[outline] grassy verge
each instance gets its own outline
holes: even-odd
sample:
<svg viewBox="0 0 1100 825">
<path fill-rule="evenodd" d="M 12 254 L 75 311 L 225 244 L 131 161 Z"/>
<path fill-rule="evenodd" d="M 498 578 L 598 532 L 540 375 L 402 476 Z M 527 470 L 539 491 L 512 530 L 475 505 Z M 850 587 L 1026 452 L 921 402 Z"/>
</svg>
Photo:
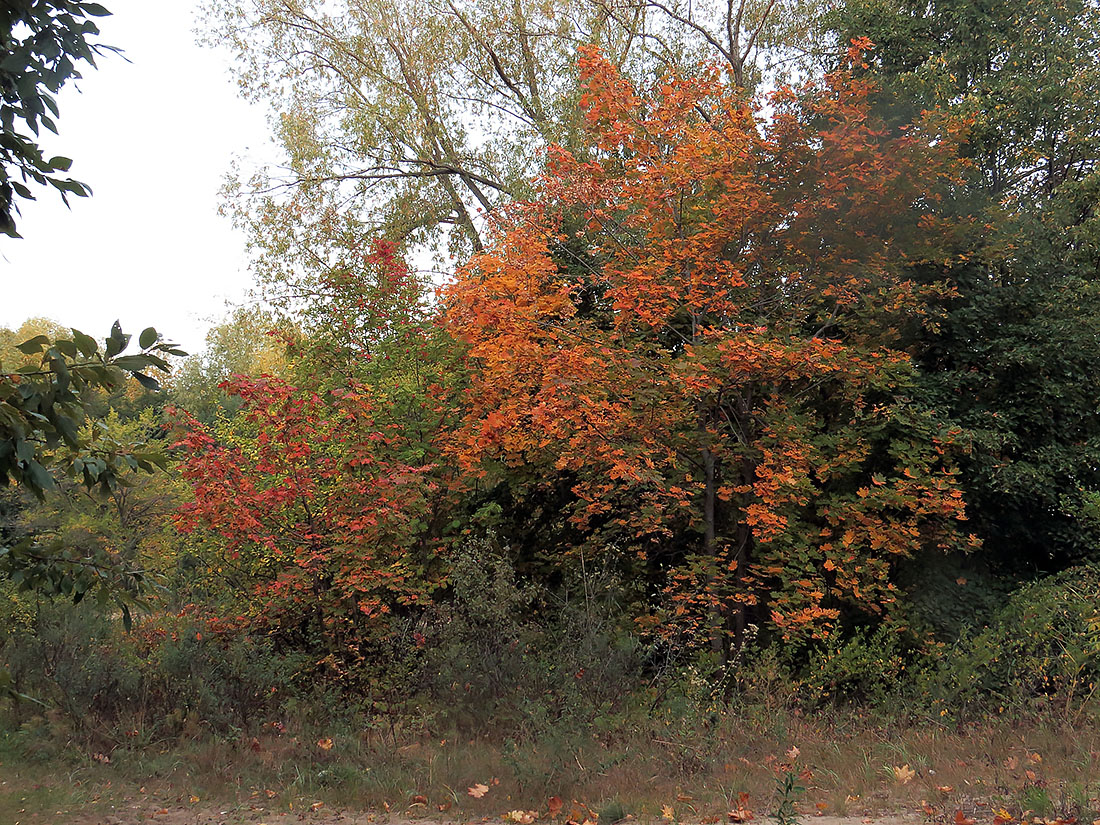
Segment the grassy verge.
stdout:
<svg viewBox="0 0 1100 825">
<path fill-rule="evenodd" d="M 998 720 L 962 728 L 887 724 L 856 715 L 813 716 L 774 711 L 768 717 L 724 719 L 705 731 L 630 732 L 596 737 L 582 730 L 511 738 L 448 736 L 403 737 L 400 732 L 298 729 L 291 723 L 267 725 L 262 733 L 235 738 L 195 737 L 99 751 L 30 724 L 4 735 L 0 755 L 0 822 L 76 822 L 75 814 L 216 803 L 222 810 L 302 812 L 321 802 L 320 808 L 368 811 L 380 818 L 497 819 L 511 811 L 531 811 L 548 820 L 559 798 L 563 805 L 556 818 L 613 822 L 628 816 L 651 821 L 726 822 L 737 809 L 750 810 L 756 820 L 770 819 L 787 804 L 798 814 L 867 817 L 903 812 L 950 823 L 957 814 L 990 823 L 998 810 L 1030 824 L 1034 819 L 1094 821 L 1100 801 L 1100 730 Z M 468 792 L 479 784 L 487 788 L 480 798 Z"/>
</svg>

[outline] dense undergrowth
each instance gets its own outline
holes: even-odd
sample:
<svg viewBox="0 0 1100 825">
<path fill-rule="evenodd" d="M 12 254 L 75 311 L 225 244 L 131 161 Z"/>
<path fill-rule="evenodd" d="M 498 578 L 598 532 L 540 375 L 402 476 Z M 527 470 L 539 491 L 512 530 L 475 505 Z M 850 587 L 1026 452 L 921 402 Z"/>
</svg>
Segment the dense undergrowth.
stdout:
<svg viewBox="0 0 1100 825">
<path fill-rule="evenodd" d="M 674 650 L 662 640 L 639 635 L 621 608 L 625 588 L 610 574 L 594 575 L 565 600 L 519 579 L 506 559 L 479 547 L 456 560 L 456 588 L 450 599 L 414 622 L 348 686 L 322 678 L 325 669 L 302 650 L 281 648 L 277 640 L 194 609 L 150 613 L 130 631 L 92 607 L 13 595 L 5 604 L 0 656 L 18 691 L 48 704 L 74 737 L 103 748 L 144 745 L 180 737 L 261 735 L 289 721 L 318 731 L 332 725 L 396 737 L 492 736 L 530 743 L 565 734 L 619 739 L 624 732 L 682 742 L 686 752 L 700 746 L 697 737 L 758 713 L 869 713 L 904 724 L 966 725 L 989 717 L 1080 725 L 1100 711 L 1095 695 L 1100 673 L 1100 571 L 1091 567 L 1075 568 L 1014 590 L 981 622 L 963 629 L 954 643 L 938 642 L 901 622 L 868 630 L 856 629 L 807 650 L 750 642 L 724 666 L 704 652 Z M 24 701 L 9 709 L 10 719 L 25 721 L 43 713 L 37 703 Z"/>
</svg>

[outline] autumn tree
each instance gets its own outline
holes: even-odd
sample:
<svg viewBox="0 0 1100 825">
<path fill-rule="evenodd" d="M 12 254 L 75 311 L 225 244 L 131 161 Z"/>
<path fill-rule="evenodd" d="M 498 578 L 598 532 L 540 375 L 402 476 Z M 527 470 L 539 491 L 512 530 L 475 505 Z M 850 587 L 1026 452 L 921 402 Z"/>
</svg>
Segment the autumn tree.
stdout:
<svg viewBox="0 0 1100 825">
<path fill-rule="evenodd" d="M 490 487 L 516 468 L 534 466 L 574 477 L 568 517 L 588 534 L 587 552 L 611 552 L 641 560 L 663 592 L 653 617 L 665 631 L 679 627 L 725 651 L 742 640 L 747 622 L 764 622 L 793 640 L 826 635 L 844 611 L 882 613 L 895 599 L 891 567 L 924 546 L 965 547 L 972 541 L 957 523 L 965 517 L 954 470 L 954 430 L 908 397 L 914 379 L 911 359 L 898 345 L 903 327 L 924 323 L 923 304 L 937 291 L 908 277 L 913 263 L 939 260 L 948 225 L 936 207 L 944 190 L 958 182 L 956 123 L 931 119 L 895 135 L 870 114 L 872 86 L 845 67 L 819 83 L 772 94 L 767 117 L 714 68 L 693 79 L 670 74 L 651 91 L 640 91 L 602 54 L 586 48 L 581 56 L 582 104 L 595 151 L 586 157 L 555 147 L 536 198 L 509 211 L 491 245 L 462 270 L 446 296 L 446 324 L 468 348 L 472 376 L 466 420 L 456 440 L 455 457 Z M 848 55 L 857 70 L 870 43 L 859 40 Z"/>
<path fill-rule="evenodd" d="M 541 166 L 540 152 L 553 143 L 583 155 L 587 136 L 577 112 L 576 47 L 598 44 L 629 77 L 649 77 L 671 66 L 692 67 L 712 58 L 727 63 L 732 80 L 747 87 L 758 81 L 778 43 L 798 41 L 801 21 L 810 17 L 801 4 L 784 0 L 738 0 L 715 10 L 673 0 L 622 3 L 599 0 L 550 0 L 534 3 L 507 0 L 344 0 L 340 2 L 265 0 L 207 0 L 209 40 L 236 51 L 240 84 L 246 96 L 271 104 L 273 128 L 286 162 L 250 177 L 239 174 L 227 190 L 232 210 L 251 238 L 257 274 L 267 298 L 279 304 L 315 288 L 316 274 L 338 266 L 345 250 L 367 247 L 375 237 L 434 250 L 442 261 L 448 251 L 462 257 L 484 244 L 484 215 L 530 192 L 529 183 Z"/>
</svg>

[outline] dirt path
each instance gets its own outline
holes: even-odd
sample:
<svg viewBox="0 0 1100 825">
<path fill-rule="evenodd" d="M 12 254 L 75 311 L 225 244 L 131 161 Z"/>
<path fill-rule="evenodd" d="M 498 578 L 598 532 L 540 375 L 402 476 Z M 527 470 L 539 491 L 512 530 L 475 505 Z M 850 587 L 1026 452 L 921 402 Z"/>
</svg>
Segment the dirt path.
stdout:
<svg viewBox="0 0 1100 825">
<path fill-rule="evenodd" d="M 75 810 L 59 811 L 55 814 L 37 813 L 16 821 L 12 825 L 156 825 L 279 825 L 302 822 L 312 825 L 503 825 L 503 819 L 448 820 L 412 819 L 384 814 L 334 810 L 315 805 L 300 811 L 267 811 L 262 804 L 244 804 L 227 807 L 211 807 L 200 804 L 174 804 L 162 806 L 155 800 L 143 800 L 126 805 L 110 806 L 112 810 L 94 813 Z M 891 815 L 878 817 L 852 817 L 808 816 L 801 818 L 802 825 L 923 825 L 923 818 L 913 815 Z"/>
</svg>

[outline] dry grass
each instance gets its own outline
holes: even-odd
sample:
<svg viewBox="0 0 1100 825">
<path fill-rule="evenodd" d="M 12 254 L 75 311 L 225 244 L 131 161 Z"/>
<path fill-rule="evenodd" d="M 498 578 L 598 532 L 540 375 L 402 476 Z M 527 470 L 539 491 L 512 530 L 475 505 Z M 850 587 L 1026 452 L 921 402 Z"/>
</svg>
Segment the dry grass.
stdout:
<svg viewBox="0 0 1100 825">
<path fill-rule="evenodd" d="M 803 775 L 796 805 L 803 814 L 858 817 L 902 813 L 949 821 L 957 809 L 988 823 L 994 809 L 1049 818 L 1073 815 L 1091 823 L 1100 793 L 1100 730 L 996 721 L 959 729 L 881 724 L 857 715 L 819 716 L 777 711 L 765 720 L 726 719 L 712 729 L 662 735 L 634 730 L 596 737 L 582 730 L 512 739 L 396 736 L 365 732 L 287 729 L 235 740 L 197 738 L 110 753 L 110 763 L 95 762 L 92 753 L 74 746 L 42 754 L 32 776 L 25 764 L 14 777 L 11 757 L 0 763 L 0 779 L 26 789 L 28 780 L 54 788 L 49 796 L 77 808 L 106 793 L 134 797 L 139 788 L 184 805 L 188 799 L 223 800 L 228 805 L 288 811 L 316 802 L 401 818 L 494 819 L 513 809 L 547 811 L 547 800 L 554 795 L 565 801 L 564 814 L 610 821 L 626 813 L 642 820 L 658 820 L 667 804 L 678 821 L 723 821 L 744 792 L 757 819 L 766 819 L 778 806 L 777 777 L 787 770 Z M 475 800 L 466 790 L 479 782 L 490 786 L 484 797 Z"/>
</svg>

